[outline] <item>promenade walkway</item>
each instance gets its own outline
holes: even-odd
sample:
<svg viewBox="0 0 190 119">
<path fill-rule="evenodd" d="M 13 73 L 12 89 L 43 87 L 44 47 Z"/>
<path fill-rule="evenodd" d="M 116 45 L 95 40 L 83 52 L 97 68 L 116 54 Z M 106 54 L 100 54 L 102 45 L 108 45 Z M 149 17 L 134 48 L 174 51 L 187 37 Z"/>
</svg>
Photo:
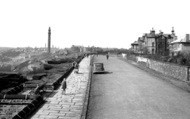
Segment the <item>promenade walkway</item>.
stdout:
<svg viewBox="0 0 190 119">
<path fill-rule="evenodd" d="M 75 74 L 73 71 L 67 79 L 67 86 L 66 95 L 62 95 L 62 91 L 61 87 L 56 91 L 55 95 L 47 99 L 47 101 L 32 118 L 33 119 L 80 119 L 83 112 L 84 103 L 85 99 L 85 96 L 88 84 L 89 78 L 89 71 L 90 61 L 90 57 L 86 58 L 84 58 L 81 62 L 79 66 L 79 74 Z"/>
<path fill-rule="evenodd" d="M 93 60 L 96 62 L 100 62 L 104 63 L 105 70 L 113 73 L 103 74 L 95 74 L 92 76 L 90 96 L 89 101 L 90 99 L 88 110 L 87 119 L 190 119 L 190 94 L 187 92 L 163 80 L 153 76 L 146 72 L 142 70 L 137 68 L 132 65 L 120 60 L 116 57 L 110 57 L 109 60 L 106 60 L 106 57 L 100 55 Z"/>
</svg>

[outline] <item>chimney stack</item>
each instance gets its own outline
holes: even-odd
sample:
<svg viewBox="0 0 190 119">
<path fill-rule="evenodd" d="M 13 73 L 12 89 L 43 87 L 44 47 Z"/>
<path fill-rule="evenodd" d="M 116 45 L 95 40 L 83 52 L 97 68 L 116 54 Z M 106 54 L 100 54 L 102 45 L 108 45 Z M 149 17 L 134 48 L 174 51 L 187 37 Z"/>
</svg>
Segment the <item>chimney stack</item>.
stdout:
<svg viewBox="0 0 190 119">
<path fill-rule="evenodd" d="M 162 35 L 163 35 L 163 31 L 162 33 L 161 29 L 159 34 Z"/>
<path fill-rule="evenodd" d="M 155 35 L 155 31 L 154 28 L 152 28 L 151 33 L 153 35 Z"/>
<path fill-rule="evenodd" d="M 172 31 L 171 31 L 174 36 L 175 34 L 174 27 L 172 27 Z"/>
<path fill-rule="evenodd" d="M 186 42 L 190 42 L 190 34 L 186 34 Z"/>
<path fill-rule="evenodd" d="M 48 53 L 51 53 L 51 28 L 49 26 L 48 35 Z"/>
</svg>

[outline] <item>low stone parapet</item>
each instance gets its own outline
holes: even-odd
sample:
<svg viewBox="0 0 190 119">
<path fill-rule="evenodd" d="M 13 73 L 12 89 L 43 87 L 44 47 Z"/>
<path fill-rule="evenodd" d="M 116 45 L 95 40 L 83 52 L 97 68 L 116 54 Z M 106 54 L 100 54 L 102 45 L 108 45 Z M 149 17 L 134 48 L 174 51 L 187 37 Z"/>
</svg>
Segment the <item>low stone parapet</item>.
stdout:
<svg viewBox="0 0 190 119">
<path fill-rule="evenodd" d="M 142 57 L 136 56 L 131 56 L 128 59 L 128 60 L 132 60 L 139 64 L 139 65 L 144 66 L 161 73 L 165 75 L 170 76 L 179 80 L 184 81 L 189 81 L 189 73 L 190 71 L 188 66 L 184 66 L 171 63 L 163 62 L 150 59 Z"/>
<path fill-rule="evenodd" d="M 80 63 L 79 69 L 79 73 L 74 73 L 74 71 L 71 72 L 71 73 L 66 80 L 67 84 L 66 94 L 62 94 L 62 89 L 61 87 L 57 90 L 51 93 L 53 95 L 48 98 L 46 103 L 30 118 L 35 119 L 56 119 L 67 118 L 80 119 L 84 117 L 86 112 L 85 110 L 87 105 L 88 100 L 86 99 L 88 98 L 89 84 L 90 72 L 91 74 L 90 65 L 91 57 L 87 57 L 89 58 L 84 58 Z"/>
</svg>

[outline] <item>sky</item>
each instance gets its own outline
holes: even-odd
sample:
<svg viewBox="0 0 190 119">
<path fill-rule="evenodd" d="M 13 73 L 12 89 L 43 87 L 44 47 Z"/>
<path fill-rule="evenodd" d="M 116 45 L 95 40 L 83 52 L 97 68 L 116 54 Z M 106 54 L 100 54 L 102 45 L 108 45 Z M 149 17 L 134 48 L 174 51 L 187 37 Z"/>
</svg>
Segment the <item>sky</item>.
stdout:
<svg viewBox="0 0 190 119">
<path fill-rule="evenodd" d="M 47 46 L 48 32 L 48 28 L 51 27 L 51 41 L 53 46 L 60 48 L 70 47 L 72 45 L 92 46 L 114 48 L 130 48 L 132 43 L 145 33 L 149 33 L 153 27 L 157 33 L 161 30 L 165 33 L 171 33 L 172 27 L 174 27 L 176 35 L 180 38 L 183 38 L 186 34 L 190 33 L 190 19 L 189 14 L 190 2 L 187 0 L 0 0 L 0 47 L 43 47 Z"/>
</svg>

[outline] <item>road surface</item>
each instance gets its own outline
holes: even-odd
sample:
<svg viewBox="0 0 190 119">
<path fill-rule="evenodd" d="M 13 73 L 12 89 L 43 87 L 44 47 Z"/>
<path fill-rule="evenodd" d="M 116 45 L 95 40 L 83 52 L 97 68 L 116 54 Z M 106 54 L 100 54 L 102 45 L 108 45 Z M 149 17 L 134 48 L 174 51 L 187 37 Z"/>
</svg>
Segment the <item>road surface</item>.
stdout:
<svg viewBox="0 0 190 119">
<path fill-rule="evenodd" d="M 109 60 L 106 60 L 106 56 L 95 56 L 95 62 L 103 62 L 106 70 L 113 73 L 107 74 L 97 74 L 93 75 L 91 87 L 89 107 L 88 108 L 87 119 L 190 119 L 190 94 L 187 92 L 167 82 L 148 74 L 148 73 L 133 66 L 114 57 L 110 57 Z"/>
</svg>

